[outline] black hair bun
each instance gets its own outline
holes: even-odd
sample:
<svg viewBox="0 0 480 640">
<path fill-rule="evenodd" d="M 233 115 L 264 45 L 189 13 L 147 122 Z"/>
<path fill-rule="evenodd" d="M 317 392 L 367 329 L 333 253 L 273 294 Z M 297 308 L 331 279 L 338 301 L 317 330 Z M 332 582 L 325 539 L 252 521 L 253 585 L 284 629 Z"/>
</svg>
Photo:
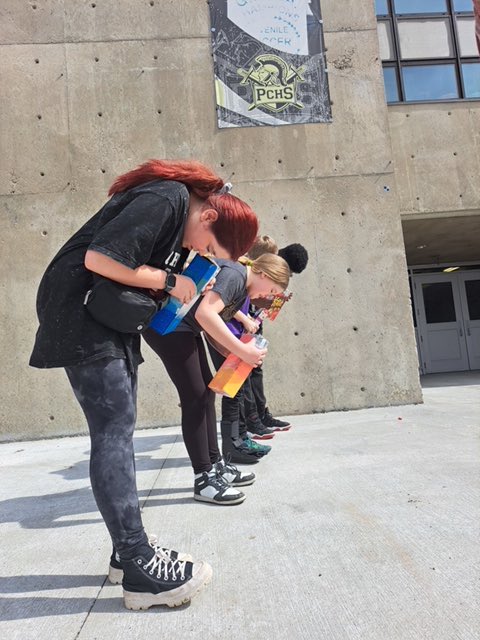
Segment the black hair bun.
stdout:
<svg viewBox="0 0 480 640">
<path fill-rule="evenodd" d="M 290 270 L 294 273 L 301 273 L 306 268 L 308 261 L 308 252 L 302 244 L 295 243 L 286 246 L 278 251 L 278 255 L 284 259 L 288 263 Z"/>
</svg>

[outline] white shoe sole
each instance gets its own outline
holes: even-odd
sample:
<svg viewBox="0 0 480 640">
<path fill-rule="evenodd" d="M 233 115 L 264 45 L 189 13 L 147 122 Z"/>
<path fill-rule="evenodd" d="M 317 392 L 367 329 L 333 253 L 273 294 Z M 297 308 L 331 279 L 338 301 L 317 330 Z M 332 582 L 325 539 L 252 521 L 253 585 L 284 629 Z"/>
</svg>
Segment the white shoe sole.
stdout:
<svg viewBox="0 0 480 640">
<path fill-rule="evenodd" d="M 251 485 L 255 482 L 256 478 L 254 477 L 253 479 L 240 481 L 236 482 L 228 483 L 233 487 L 249 486 Z"/>
<path fill-rule="evenodd" d="M 109 568 L 108 575 L 108 579 L 111 584 L 121 584 L 123 580 L 123 569 L 119 569 L 115 568 L 110 565 Z"/>
<path fill-rule="evenodd" d="M 212 568 L 208 563 L 204 562 L 194 563 L 197 568 L 191 579 L 181 586 L 175 589 L 157 594 L 150 593 L 134 592 L 123 590 L 124 605 L 127 609 L 134 610 L 145 610 L 157 605 L 165 605 L 169 607 L 175 607 L 180 606 L 190 601 L 205 586 L 211 581 L 212 575 Z"/>
<path fill-rule="evenodd" d="M 247 497 L 244 495 L 234 499 L 226 500 L 219 501 L 209 497 L 196 494 L 194 494 L 194 499 L 200 501 L 209 503 L 223 506 L 234 505 L 242 503 Z"/>
</svg>

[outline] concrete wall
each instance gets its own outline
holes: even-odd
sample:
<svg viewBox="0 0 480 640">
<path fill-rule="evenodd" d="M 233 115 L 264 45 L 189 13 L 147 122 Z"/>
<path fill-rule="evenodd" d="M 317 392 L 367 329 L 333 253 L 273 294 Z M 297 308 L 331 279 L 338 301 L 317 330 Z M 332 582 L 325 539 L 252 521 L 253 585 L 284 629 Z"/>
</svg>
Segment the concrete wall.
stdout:
<svg viewBox="0 0 480 640">
<path fill-rule="evenodd" d="M 401 214 L 407 217 L 420 214 L 424 217 L 435 217 L 446 212 L 451 216 L 480 215 L 480 101 L 453 103 L 397 105 L 388 108 L 393 154 Z"/>
<path fill-rule="evenodd" d="M 96 0 L 3 1 L 0 11 L 2 71 L 0 180 L 3 230 L 0 238 L 2 261 L 2 350 L 5 366 L 0 420 L 2 439 L 43 437 L 85 431 L 84 422 L 62 370 L 38 371 L 27 366 L 36 326 L 34 302 L 39 278 L 56 249 L 103 203 L 112 178 L 150 157 L 196 157 L 233 180 L 235 193 L 253 204 L 261 219 L 261 232 L 273 235 L 280 245 L 298 240 L 307 246 L 312 260 L 306 273 L 293 279 L 294 300 L 267 332 L 272 343 L 266 368 L 266 388 L 275 413 L 302 413 L 421 401 L 400 221 L 380 63 L 373 3 L 346 0 L 340 12 L 336 0 L 322 0 L 333 115 L 333 124 L 218 130 L 216 125 L 207 4 L 196 0 Z M 161 365 L 144 349 L 148 361 L 140 369 L 139 426 L 179 423 L 177 396 Z"/>
</svg>

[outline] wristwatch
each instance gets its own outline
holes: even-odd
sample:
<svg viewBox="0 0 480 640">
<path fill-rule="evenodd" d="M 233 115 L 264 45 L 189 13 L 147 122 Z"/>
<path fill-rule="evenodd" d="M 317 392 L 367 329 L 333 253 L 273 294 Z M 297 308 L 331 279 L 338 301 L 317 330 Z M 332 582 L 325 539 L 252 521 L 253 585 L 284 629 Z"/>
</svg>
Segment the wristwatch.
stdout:
<svg viewBox="0 0 480 640">
<path fill-rule="evenodd" d="M 167 273 L 166 277 L 164 290 L 168 293 L 176 286 L 176 277 L 175 275 L 171 273 Z"/>
</svg>

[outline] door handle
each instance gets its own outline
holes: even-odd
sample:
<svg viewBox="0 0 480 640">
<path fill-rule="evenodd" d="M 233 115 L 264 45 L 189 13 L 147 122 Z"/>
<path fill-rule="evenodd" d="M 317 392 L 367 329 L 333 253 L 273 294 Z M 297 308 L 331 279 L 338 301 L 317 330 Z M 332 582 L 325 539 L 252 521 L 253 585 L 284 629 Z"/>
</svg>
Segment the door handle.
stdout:
<svg viewBox="0 0 480 640">
<path fill-rule="evenodd" d="M 467 335 L 470 336 L 471 336 L 471 332 L 470 327 L 467 327 Z"/>
<path fill-rule="evenodd" d="M 459 333 L 460 337 L 463 337 L 463 331 L 461 327 L 459 330 Z"/>
</svg>

